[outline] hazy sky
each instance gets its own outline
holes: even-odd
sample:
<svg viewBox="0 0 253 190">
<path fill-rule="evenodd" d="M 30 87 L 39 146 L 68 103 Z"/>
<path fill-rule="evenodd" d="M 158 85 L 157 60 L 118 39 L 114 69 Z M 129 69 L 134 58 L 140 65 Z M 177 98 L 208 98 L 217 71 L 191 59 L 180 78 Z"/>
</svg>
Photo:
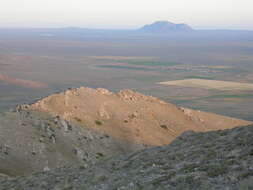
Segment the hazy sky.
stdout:
<svg viewBox="0 0 253 190">
<path fill-rule="evenodd" d="M 135 28 L 148 23 L 158 20 L 167 20 L 178 23 L 184 22 L 196 28 L 218 28 L 253 29 L 253 0 L 0 0 L 0 27 L 54 27 L 75 26 L 95 28 Z"/>
</svg>

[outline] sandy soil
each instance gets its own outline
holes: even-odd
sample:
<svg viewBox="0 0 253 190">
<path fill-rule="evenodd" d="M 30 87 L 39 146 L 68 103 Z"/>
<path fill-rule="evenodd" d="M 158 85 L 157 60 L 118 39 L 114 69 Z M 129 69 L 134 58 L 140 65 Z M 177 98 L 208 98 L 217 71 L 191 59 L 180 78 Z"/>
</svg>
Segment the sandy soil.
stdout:
<svg viewBox="0 0 253 190">
<path fill-rule="evenodd" d="M 199 79 L 187 79 L 183 80 L 179 80 L 162 82 L 158 83 L 158 84 L 167 85 L 171 85 L 187 87 L 191 87 L 208 89 L 225 90 L 253 90 L 253 84 L 249 83 L 242 83 L 226 81 L 211 80 Z"/>
</svg>

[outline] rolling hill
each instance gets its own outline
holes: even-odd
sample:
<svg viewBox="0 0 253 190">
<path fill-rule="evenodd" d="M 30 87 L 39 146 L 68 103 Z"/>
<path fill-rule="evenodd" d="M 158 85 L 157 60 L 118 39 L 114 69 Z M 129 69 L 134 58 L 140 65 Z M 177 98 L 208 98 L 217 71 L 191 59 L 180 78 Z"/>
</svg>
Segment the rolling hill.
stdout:
<svg viewBox="0 0 253 190">
<path fill-rule="evenodd" d="M 34 103 L 29 105 L 20 105 L 14 110 L 0 115 L 0 173 L 4 174 L 11 177 L 22 175 L 29 175 L 34 172 L 42 171 L 46 171 L 56 168 L 88 163 L 94 163 L 104 158 L 120 155 L 141 150 L 146 148 L 166 145 L 170 143 L 185 131 L 200 131 L 205 132 L 217 130 L 229 129 L 238 126 L 242 126 L 251 124 L 251 122 L 186 108 L 181 108 L 153 97 L 144 95 L 130 90 L 125 90 L 115 93 L 109 91 L 105 89 L 95 89 L 82 87 L 75 89 L 70 89 L 64 92 L 53 94 Z"/>
</svg>

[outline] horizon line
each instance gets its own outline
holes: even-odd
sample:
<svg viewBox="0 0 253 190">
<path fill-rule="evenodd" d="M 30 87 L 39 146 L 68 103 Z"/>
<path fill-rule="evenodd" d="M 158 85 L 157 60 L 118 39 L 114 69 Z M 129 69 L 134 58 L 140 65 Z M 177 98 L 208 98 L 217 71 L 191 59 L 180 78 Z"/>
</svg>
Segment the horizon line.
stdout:
<svg viewBox="0 0 253 190">
<path fill-rule="evenodd" d="M 137 31 L 142 27 L 136 28 L 109 28 L 95 27 L 91 27 L 73 26 L 44 26 L 46 27 L 40 26 L 17 26 L 19 27 L 11 26 L 0 26 L 0 30 L 3 29 L 32 29 L 36 30 L 43 29 L 71 29 L 75 30 L 76 29 L 91 30 L 116 31 Z M 225 28 L 201 27 L 196 27 L 191 31 L 253 31 L 253 29 L 247 29 L 229 28 Z"/>
</svg>

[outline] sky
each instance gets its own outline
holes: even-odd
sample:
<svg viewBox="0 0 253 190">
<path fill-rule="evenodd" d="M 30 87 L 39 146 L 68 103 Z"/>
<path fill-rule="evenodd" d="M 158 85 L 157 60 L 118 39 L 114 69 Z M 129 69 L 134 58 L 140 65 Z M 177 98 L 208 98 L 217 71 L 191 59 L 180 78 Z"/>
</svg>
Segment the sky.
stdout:
<svg viewBox="0 0 253 190">
<path fill-rule="evenodd" d="M 248 29 L 253 30 L 253 0 L 0 0 L 0 27 L 68 27 L 72 26 L 79 27 L 94 28 L 133 29 L 152 22 L 160 20 L 165 20 L 177 23 L 186 23 L 197 29 Z"/>
</svg>

